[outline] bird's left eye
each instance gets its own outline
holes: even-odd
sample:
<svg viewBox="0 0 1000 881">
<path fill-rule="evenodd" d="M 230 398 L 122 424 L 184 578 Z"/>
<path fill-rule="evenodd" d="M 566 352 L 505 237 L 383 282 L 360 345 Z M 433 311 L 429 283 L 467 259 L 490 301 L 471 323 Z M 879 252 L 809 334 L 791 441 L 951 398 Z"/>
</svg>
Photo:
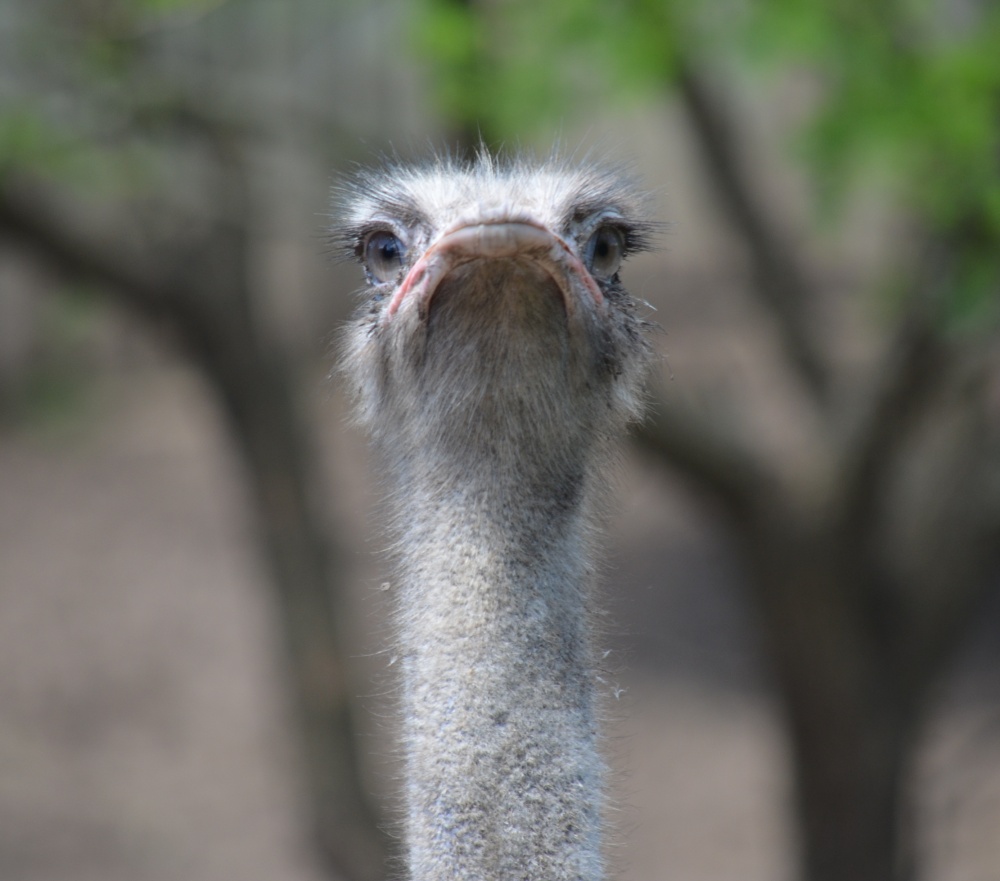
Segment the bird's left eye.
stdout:
<svg viewBox="0 0 1000 881">
<path fill-rule="evenodd" d="M 614 226 L 605 225 L 600 227 L 587 242 L 584 255 L 587 268 L 596 279 L 605 280 L 612 278 L 621 266 L 625 250 L 625 241 L 622 232 Z"/>
<path fill-rule="evenodd" d="M 364 263 L 367 270 L 372 279 L 378 282 L 391 282 L 398 276 L 403 264 L 403 260 L 406 250 L 405 246 L 401 240 L 391 232 L 384 230 L 373 232 L 364 243 Z"/>
</svg>

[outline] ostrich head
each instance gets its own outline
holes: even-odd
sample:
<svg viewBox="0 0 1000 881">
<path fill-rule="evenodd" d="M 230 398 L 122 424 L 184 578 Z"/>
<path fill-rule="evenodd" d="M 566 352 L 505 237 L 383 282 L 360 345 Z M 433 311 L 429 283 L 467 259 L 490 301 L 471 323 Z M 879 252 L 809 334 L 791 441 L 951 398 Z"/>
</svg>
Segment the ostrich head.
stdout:
<svg viewBox="0 0 1000 881">
<path fill-rule="evenodd" d="M 391 456 L 407 455 L 411 450 L 458 449 L 478 470 L 485 464 L 475 456 L 489 455 L 501 469 L 533 463 L 547 466 L 568 445 L 593 446 L 641 411 L 639 389 L 647 352 L 635 306 L 618 277 L 625 257 L 643 248 L 651 225 L 643 218 L 643 199 L 628 179 L 607 168 L 556 161 L 538 165 L 520 159 L 502 163 L 484 154 L 470 165 L 446 160 L 418 168 L 390 167 L 358 176 L 350 188 L 342 239 L 365 268 L 367 303 L 351 331 L 345 360 L 355 384 L 361 417 Z"/>
</svg>

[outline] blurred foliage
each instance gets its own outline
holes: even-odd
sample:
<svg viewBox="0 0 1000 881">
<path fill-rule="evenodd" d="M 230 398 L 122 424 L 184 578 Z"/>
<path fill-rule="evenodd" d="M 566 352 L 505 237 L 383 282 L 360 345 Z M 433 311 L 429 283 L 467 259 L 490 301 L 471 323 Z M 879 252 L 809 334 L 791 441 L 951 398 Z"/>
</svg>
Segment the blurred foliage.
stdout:
<svg viewBox="0 0 1000 881">
<path fill-rule="evenodd" d="M 154 165 L 154 151 L 141 132 L 137 109 L 154 98 L 158 88 L 141 66 L 144 42 L 152 31 L 182 23 L 221 4 L 218 0 L 89 0 L 85 2 L 43 0 L 37 3 L 12 5 L 5 12 L 0 30 L 3 76 L 0 80 L 0 178 L 14 171 L 57 180 L 72 186 L 111 195 L 134 192 L 148 184 Z"/>
<path fill-rule="evenodd" d="M 99 300 L 85 286 L 62 286 L 59 290 L 60 296 L 41 298 L 33 349 L 20 375 L 10 376 L 0 373 L 0 426 L 17 424 L 31 427 L 37 439 L 43 435 L 63 437 L 86 428 L 90 423 L 82 417 L 90 415 L 96 396 L 94 364 L 99 360 L 106 328 Z"/>
<path fill-rule="evenodd" d="M 806 84 L 813 97 L 804 130 L 794 138 L 810 172 L 819 210 L 835 214 L 853 188 L 876 174 L 918 226 L 946 239 L 957 255 L 953 294 L 944 313 L 953 320 L 992 313 L 1000 277 L 1000 5 L 983 2 L 952 3 L 929 0 L 723 0 L 710 4 L 684 4 L 666 0 L 571 0 L 553 5 L 528 0 L 425 0 L 418 30 L 418 46 L 434 66 L 442 108 L 457 119 L 474 120 L 495 143 L 518 132 L 548 128 L 563 117 L 584 117 L 593 105 L 668 89 L 681 64 L 714 65 L 739 77 L 779 77 Z"/>
</svg>

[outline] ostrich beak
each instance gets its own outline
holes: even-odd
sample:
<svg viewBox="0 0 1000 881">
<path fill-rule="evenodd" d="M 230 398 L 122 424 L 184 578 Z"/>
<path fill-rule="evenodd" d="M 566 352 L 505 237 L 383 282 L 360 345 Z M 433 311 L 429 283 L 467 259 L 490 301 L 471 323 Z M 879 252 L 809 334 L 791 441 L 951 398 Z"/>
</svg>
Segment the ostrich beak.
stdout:
<svg viewBox="0 0 1000 881">
<path fill-rule="evenodd" d="M 467 223 L 446 230 L 414 264 L 389 302 L 383 320 L 388 322 L 409 299 L 415 301 L 424 315 L 441 280 L 459 266 L 477 260 L 526 259 L 536 263 L 550 275 L 560 290 L 568 314 L 575 313 L 579 288 L 584 287 L 598 309 L 603 306 L 604 298 L 599 287 L 584 265 L 564 239 L 542 225 L 530 220 L 500 220 L 491 222 Z"/>
</svg>

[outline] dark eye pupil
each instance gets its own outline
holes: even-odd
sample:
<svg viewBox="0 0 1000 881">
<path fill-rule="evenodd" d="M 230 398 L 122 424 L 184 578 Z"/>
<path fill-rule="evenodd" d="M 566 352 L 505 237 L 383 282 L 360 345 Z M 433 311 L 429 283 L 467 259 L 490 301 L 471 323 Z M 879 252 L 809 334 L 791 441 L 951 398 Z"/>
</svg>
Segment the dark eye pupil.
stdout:
<svg viewBox="0 0 1000 881">
<path fill-rule="evenodd" d="M 398 275 L 403 263 L 403 256 L 405 252 L 405 247 L 398 237 L 387 231 L 380 231 L 372 234 L 367 241 L 364 248 L 364 262 L 369 276 L 375 281 L 384 283 L 394 280 Z"/>
<path fill-rule="evenodd" d="M 585 255 L 588 269 L 597 279 L 609 279 L 613 277 L 620 267 L 625 251 L 625 244 L 623 235 L 620 230 L 612 226 L 603 226 L 594 233 L 588 242 Z"/>
</svg>

